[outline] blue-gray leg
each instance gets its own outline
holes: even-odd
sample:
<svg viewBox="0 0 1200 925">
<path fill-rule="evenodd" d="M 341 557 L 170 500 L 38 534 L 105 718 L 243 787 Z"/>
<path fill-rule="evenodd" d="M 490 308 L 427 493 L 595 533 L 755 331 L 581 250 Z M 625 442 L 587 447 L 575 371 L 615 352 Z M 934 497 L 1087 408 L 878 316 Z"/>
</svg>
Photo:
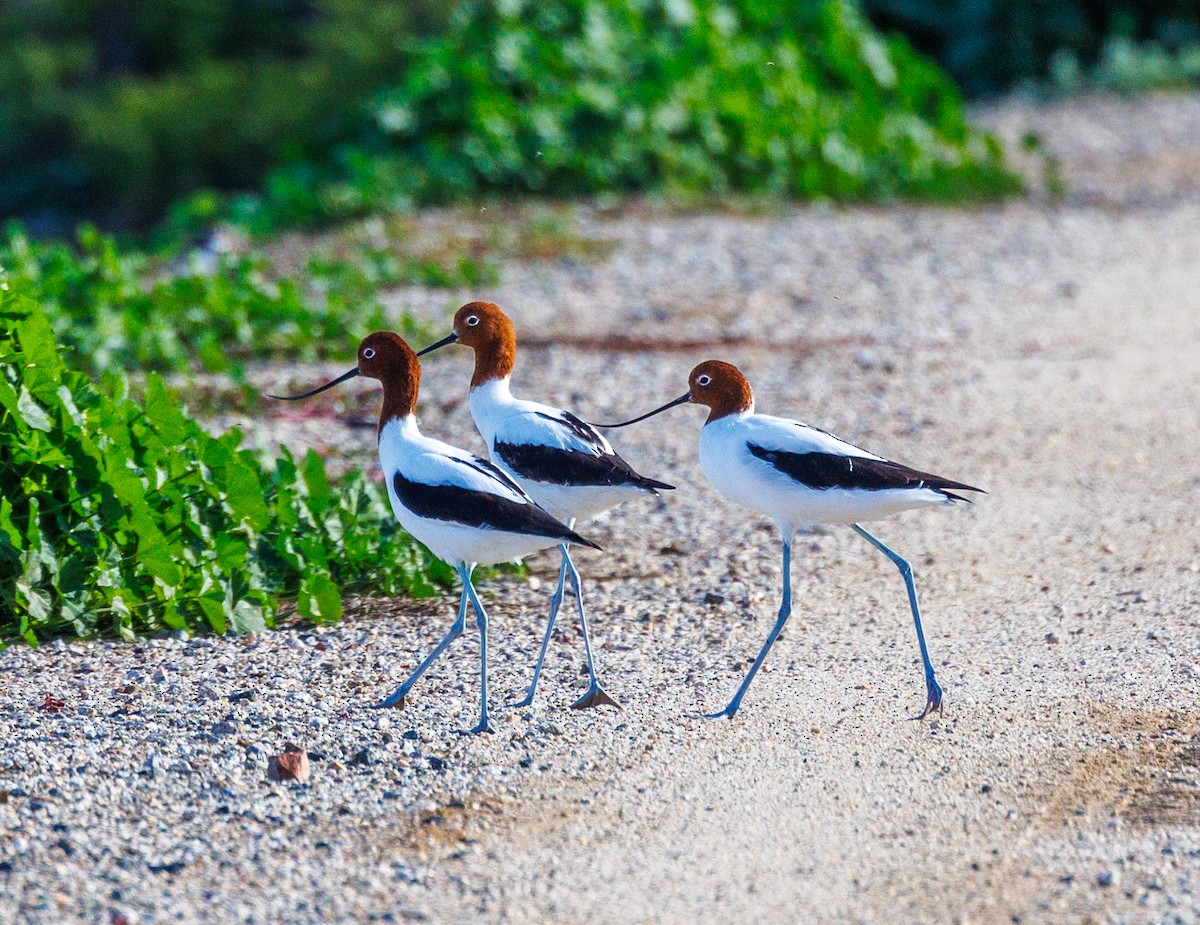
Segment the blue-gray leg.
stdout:
<svg viewBox="0 0 1200 925">
<path fill-rule="evenodd" d="M 783 575 L 782 601 L 777 619 L 758 655 L 733 698 L 725 709 L 719 712 L 705 715 L 709 718 L 726 717 L 732 718 L 739 708 L 741 701 L 771 648 L 782 631 L 790 615 L 792 606 L 791 574 L 791 536 L 783 541 L 782 563 Z"/>
<path fill-rule="evenodd" d="M 563 599 L 567 572 L 567 564 L 569 560 L 568 546 L 564 543 L 559 546 L 563 557 L 559 572 L 557 586 L 555 591 L 551 598 L 551 606 L 547 625 L 531 683 L 525 698 L 514 706 L 519 707 L 525 707 L 532 704 L 559 610 Z"/>
<path fill-rule="evenodd" d="M 435 648 L 404 682 L 396 690 L 392 695 L 374 706 L 375 708 L 403 707 L 407 695 L 414 684 L 438 657 L 449 644 L 462 635 L 465 629 L 465 619 L 468 602 L 467 584 L 463 585 L 457 617 L 451 628 Z"/>
<path fill-rule="evenodd" d="M 586 709 L 606 705 L 620 706 L 599 684 L 595 669 L 585 608 L 579 574 L 569 554 L 569 547 L 564 543 L 563 548 L 564 562 L 568 570 L 577 603 L 585 650 L 586 661 L 589 674 L 589 687 L 583 696 L 572 705 L 572 709 Z"/>
<path fill-rule="evenodd" d="M 922 627 L 919 606 L 911 567 L 908 562 L 863 528 L 858 524 L 853 524 L 853 529 L 877 549 L 887 556 L 899 570 L 905 582 L 925 672 L 927 688 L 927 703 L 922 713 L 913 719 L 922 720 L 933 712 L 941 713 L 943 692 L 935 677 L 934 669 L 930 659 Z"/>
<path fill-rule="evenodd" d="M 488 621 L 486 613 L 472 584 L 470 574 L 473 566 L 460 565 L 459 570 L 472 605 L 476 613 L 480 637 L 481 717 L 479 723 L 466 734 L 473 734 L 492 731 L 489 721 L 488 704 L 487 637 Z"/>
</svg>

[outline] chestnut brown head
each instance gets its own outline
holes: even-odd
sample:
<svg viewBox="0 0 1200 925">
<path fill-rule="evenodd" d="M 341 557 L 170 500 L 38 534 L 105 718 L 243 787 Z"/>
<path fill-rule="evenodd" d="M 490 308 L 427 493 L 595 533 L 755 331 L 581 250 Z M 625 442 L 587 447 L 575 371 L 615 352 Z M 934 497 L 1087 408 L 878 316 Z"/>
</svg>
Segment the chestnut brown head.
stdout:
<svg viewBox="0 0 1200 925">
<path fill-rule="evenodd" d="M 689 391 L 680 397 L 636 418 L 615 424 L 596 424 L 600 427 L 620 427 L 639 422 L 678 405 L 689 403 L 701 404 L 711 408 L 706 424 L 728 415 L 753 410 L 753 398 L 749 383 L 736 367 L 723 361 L 709 360 L 697 365 L 689 375 Z"/>
<path fill-rule="evenodd" d="M 472 388 L 492 380 L 510 377 L 515 362 L 516 340 L 514 328 L 509 318 L 494 303 L 475 301 L 462 306 L 456 313 L 453 321 L 451 334 L 421 351 L 418 355 L 423 355 L 455 342 L 472 348 L 475 352 L 476 361 L 471 383 Z"/>
<path fill-rule="evenodd" d="M 384 398 L 380 421 L 380 431 L 391 418 L 402 418 L 414 413 L 420 382 L 420 365 L 416 355 L 404 340 L 392 332 L 380 331 L 368 335 L 360 344 L 358 352 L 358 366 L 332 381 L 308 392 L 291 396 L 267 396 L 285 400 L 298 400 L 313 396 L 355 377 L 362 376 L 379 380 L 384 387 Z"/>
<path fill-rule="evenodd" d="M 708 360 L 696 366 L 689 375 L 689 398 L 691 402 L 704 405 L 710 408 L 709 422 L 729 415 L 753 410 L 753 397 L 750 385 L 739 369 L 731 364 L 717 360 Z"/>
</svg>

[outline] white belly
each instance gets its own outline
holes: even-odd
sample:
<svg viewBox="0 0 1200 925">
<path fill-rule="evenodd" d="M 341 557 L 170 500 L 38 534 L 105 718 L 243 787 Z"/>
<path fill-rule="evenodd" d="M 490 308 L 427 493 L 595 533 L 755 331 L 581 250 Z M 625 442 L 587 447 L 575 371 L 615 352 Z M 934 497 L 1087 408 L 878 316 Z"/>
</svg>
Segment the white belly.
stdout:
<svg viewBox="0 0 1200 925">
<path fill-rule="evenodd" d="M 449 564 L 456 565 L 460 562 L 488 565 L 518 560 L 540 550 L 559 545 L 557 539 L 476 527 L 417 516 L 399 504 L 389 487 L 389 495 L 394 513 L 403 528 L 432 552 L 436 556 Z"/>
</svg>

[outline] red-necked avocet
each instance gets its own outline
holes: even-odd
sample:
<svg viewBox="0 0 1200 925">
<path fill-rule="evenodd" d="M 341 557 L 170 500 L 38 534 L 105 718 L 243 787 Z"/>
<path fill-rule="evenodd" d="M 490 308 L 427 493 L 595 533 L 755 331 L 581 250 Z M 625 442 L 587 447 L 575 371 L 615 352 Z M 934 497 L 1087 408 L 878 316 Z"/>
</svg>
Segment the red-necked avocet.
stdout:
<svg viewBox="0 0 1200 925">
<path fill-rule="evenodd" d="M 515 361 L 516 340 L 512 321 L 494 304 L 474 301 L 457 310 L 450 335 L 421 351 L 419 356 L 456 342 L 472 348 L 476 357 L 469 395 L 470 412 L 495 464 L 516 480 L 541 506 L 571 526 L 590 519 L 634 497 L 674 488 L 670 485 L 640 475 L 616 453 L 606 439 L 578 417 L 558 408 L 512 397 L 509 381 Z M 571 558 L 568 541 L 561 544 L 561 565 L 541 649 L 526 698 L 517 706 L 532 704 L 568 576 L 577 602 L 589 677 L 588 691 L 571 706 L 581 709 L 616 703 L 601 687 L 595 669 L 579 574 Z"/>
<path fill-rule="evenodd" d="M 542 508 L 498 467 L 463 450 L 421 434 L 415 415 L 420 379 L 420 363 L 409 345 L 395 333 L 375 332 L 360 343 L 357 366 L 334 381 L 299 396 L 273 396 L 290 400 L 308 398 L 358 375 L 379 380 L 384 388 L 378 435 L 379 457 L 393 511 L 404 529 L 459 572 L 463 587 L 455 623 L 431 653 L 380 707 L 402 706 L 411 687 L 449 644 L 464 632 L 468 600 L 475 612 L 480 633 L 481 719 L 471 733 L 490 731 L 487 689 L 487 616 L 473 586 L 470 574 L 476 565 L 510 561 L 565 542 L 598 548 Z"/>
<path fill-rule="evenodd" d="M 699 437 L 699 455 L 702 471 L 718 490 L 735 502 L 775 519 L 782 537 L 783 598 L 778 617 L 756 659 L 726 709 L 710 715 L 732 717 L 791 612 L 791 546 L 798 528 L 819 524 L 847 524 L 897 566 L 905 582 L 925 672 L 928 702 L 917 720 L 942 709 L 942 693 L 927 648 L 910 564 L 862 527 L 860 522 L 879 520 L 906 509 L 953 504 L 967 500 L 954 492 L 983 490 L 913 469 L 876 456 L 811 426 L 795 421 L 755 413 L 750 383 L 734 365 L 712 359 L 695 367 L 689 377 L 689 393 L 651 412 L 618 424 L 596 426 L 615 427 L 636 423 L 672 407 L 690 402 L 707 406 L 711 410 Z"/>
</svg>

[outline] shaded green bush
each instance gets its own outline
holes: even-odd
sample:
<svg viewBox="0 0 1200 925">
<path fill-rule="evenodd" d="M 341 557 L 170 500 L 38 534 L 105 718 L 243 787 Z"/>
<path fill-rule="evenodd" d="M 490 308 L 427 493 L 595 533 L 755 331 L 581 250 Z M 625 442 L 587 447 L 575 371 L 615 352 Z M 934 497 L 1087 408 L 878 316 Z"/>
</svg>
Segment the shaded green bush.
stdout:
<svg viewBox="0 0 1200 925">
<path fill-rule="evenodd" d="M 1062 93 L 1075 93 L 1084 90 L 1103 90 L 1118 93 L 1135 93 L 1167 89 L 1181 89 L 1200 84 L 1200 42 L 1172 51 L 1158 43 L 1135 43 L 1125 38 L 1115 37 L 1106 41 L 1100 56 L 1090 67 L 1084 65 L 1076 55 L 1066 51 L 1059 52 L 1051 62 L 1050 79 L 1053 89 Z"/>
<path fill-rule="evenodd" d="M 951 0 L 862 0 L 864 8 L 879 28 L 902 31 L 919 50 L 935 57 L 969 95 L 995 93 L 1019 83 L 1055 79 L 1056 62 L 1075 61 L 1082 72 L 1104 66 L 1103 60 L 1112 53 L 1105 48 L 1115 40 L 1134 45 L 1149 45 L 1170 56 L 1200 44 L 1200 5 L 1191 0 Z"/>
<path fill-rule="evenodd" d="M 230 189 L 256 187 L 269 168 L 285 157 L 321 157 L 354 127 L 359 105 L 402 68 L 401 39 L 444 21 L 444 4 L 430 0 L 210 0 L 41 0 L 35 3 L 0 4 L 0 213 L 39 219 L 39 227 L 62 233 L 83 217 L 114 227 L 140 226 L 159 218 L 170 202 L 203 186 Z"/>
<path fill-rule="evenodd" d="M 360 140 L 323 171 L 308 166 L 274 172 L 261 198 L 238 205 L 247 222 L 262 229 L 273 222 L 318 221 L 394 204 L 401 197 L 421 202 L 454 199 L 491 191 L 567 195 L 660 188 L 690 192 L 757 191 L 802 198 L 875 199 L 904 196 L 951 200 L 1004 194 L 1018 187 L 993 139 L 968 127 L 959 94 L 934 63 L 914 53 L 903 39 L 878 36 L 847 0 L 814 0 L 785 4 L 753 0 L 469 0 L 457 7 L 445 36 L 411 43 L 404 78 L 377 97 Z"/>
<path fill-rule="evenodd" d="M 242 448 L 238 431 L 215 439 L 190 420 L 156 375 L 149 376 L 142 400 L 132 400 L 117 377 L 105 377 L 106 396 L 87 375 L 67 370 L 47 318 L 11 279 L 0 295 L 0 646 L 21 637 L 32 644 L 53 636 L 119 635 L 128 639 L 164 628 L 246 632 L 272 625 L 280 597 L 295 597 L 299 614 L 313 621 L 334 621 L 342 615 L 341 590 L 360 589 L 382 594 L 430 594 L 451 575 L 396 526 L 383 489 L 357 473 L 331 487 L 319 456 L 311 452 L 299 465 L 285 452 L 268 467 Z"/>
</svg>

